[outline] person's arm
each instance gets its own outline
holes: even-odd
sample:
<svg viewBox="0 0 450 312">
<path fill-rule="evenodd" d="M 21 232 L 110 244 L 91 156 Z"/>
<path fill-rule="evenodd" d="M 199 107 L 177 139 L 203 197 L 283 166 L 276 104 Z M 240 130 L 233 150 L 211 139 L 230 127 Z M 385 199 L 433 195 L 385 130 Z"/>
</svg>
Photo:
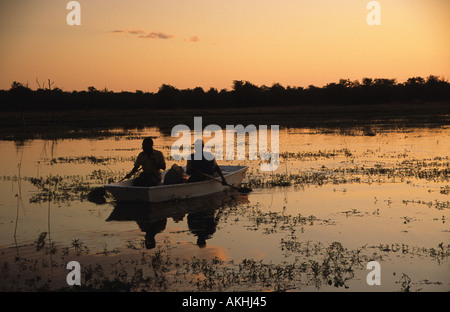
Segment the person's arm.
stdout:
<svg viewBox="0 0 450 312">
<path fill-rule="evenodd" d="M 130 173 L 128 173 L 125 177 L 125 179 L 130 179 L 138 170 L 139 172 L 139 167 L 135 166 L 134 166 Z"/>
<path fill-rule="evenodd" d="M 133 168 L 130 173 L 128 173 L 125 177 L 125 179 L 128 179 L 132 177 L 135 173 L 139 171 L 139 167 L 140 168 L 142 164 L 141 159 L 141 154 L 139 154 L 136 160 Z"/>
</svg>

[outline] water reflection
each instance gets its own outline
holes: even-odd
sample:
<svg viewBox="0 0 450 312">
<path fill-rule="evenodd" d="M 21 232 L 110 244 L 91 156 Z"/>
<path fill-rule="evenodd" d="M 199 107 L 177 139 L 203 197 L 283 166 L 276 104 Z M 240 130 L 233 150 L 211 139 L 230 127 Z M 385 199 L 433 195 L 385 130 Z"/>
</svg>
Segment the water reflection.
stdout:
<svg viewBox="0 0 450 312">
<path fill-rule="evenodd" d="M 149 220 L 136 220 L 137 224 L 138 224 L 141 231 L 145 232 L 145 247 L 148 249 L 152 249 L 156 246 L 156 242 L 155 237 L 158 233 L 162 232 L 166 227 L 167 222 L 167 218 L 164 219 L 155 221 Z"/>
<path fill-rule="evenodd" d="M 106 221 L 135 221 L 142 232 L 145 232 L 145 247 L 150 250 L 156 246 L 156 235 L 164 231 L 166 227 L 169 217 L 176 223 L 186 220 L 189 231 L 196 237 L 196 245 L 201 248 L 206 247 L 206 240 L 211 239 L 216 230 L 219 222 L 223 213 L 226 209 L 240 205 L 249 203 L 248 196 L 240 194 L 226 193 L 209 196 L 169 202 L 159 203 L 123 202 L 118 202 L 114 203 L 114 209 Z"/>
<path fill-rule="evenodd" d="M 259 161 L 224 161 L 219 164 L 250 166 L 245 183 L 255 191 L 249 195 L 251 205 L 246 197 L 220 196 L 158 204 L 110 204 L 110 198 L 101 206 L 88 202 L 87 194 L 94 188 L 122 178 L 134 160 L 143 136 L 155 136 L 155 146 L 164 152 L 168 164 L 172 166 L 171 148 L 176 139 L 165 132 L 153 129 L 126 133 L 118 130 L 117 136 L 87 139 L 33 140 L 24 142 L 0 141 L 2 160 L 0 176 L 0 261 L 12 263 L 21 271 L 24 266 L 31 268 L 30 258 L 39 260 L 49 272 L 61 255 L 67 259 L 75 253 L 91 258 L 85 251 L 114 250 L 122 260 L 134 256 L 135 249 L 155 247 L 195 269 L 199 258 L 229 260 L 236 264 L 223 263 L 229 275 L 228 287 L 221 285 L 222 276 L 214 275 L 207 281 L 216 281 L 224 289 L 233 290 L 238 282 L 242 290 L 254 289 L 255 262 L 263 273 L 259 289 L 263 289 L 268 282 L 278 290 L 319 281 L 322 289 L 332 280 L 332 284 L 339 285 L 360 267 L 347 262 L 362 245 L 368 248 L 356 256 L 371 257 L 376 252 L 391 271 L 384 276 L 383 290 L 399 290 L 401 273 L 411 276 L 413 288 L 449 290 L 448 275 L 449 165 L 450 128 L 407 128 L 390 131 L 374 127 L 336 130 L 292 128 L 280 130 L 280 166 L 275 173 L 259 172 Z M 361 269 L 364 274 L 346 282 L 353 290 L 366 290 L 365 266 Z M 267 278 L 281 264 L 287 278 Z M 17 276 L 8 271 L 10 279 L 0 279 L 0 288 Z M 182 283 L 188 288 L 194 285 L 186 282 L 184 270 Z M 337 240 L 345 250 L 335 243 L 330 250 L 327 246 Z M 28 274 L 21 277 L 23 283 L 29 283 Z M 292 279 L 290 268 L 299 268 Z M 143 243 L 134 249 L 134 241 Z M 146 257 L 152 257 L 154 252 L 147 252 Z M 183 261 L 197 257 L 195 261 Z"/>
<path fill-rule="evenodd" d="M 215 211 L 208 210 L 197 212 L 192 212 L 188 214 L 187 219 L 188 226 L 190 231 L 197 237 L 197 245 L 202 248 L 206 246 L 206 240 L 211 238 L 214 233 L 215 233 L 218 222 L 220 218 L 219 214 L 215 215 Z"/>
</svg>

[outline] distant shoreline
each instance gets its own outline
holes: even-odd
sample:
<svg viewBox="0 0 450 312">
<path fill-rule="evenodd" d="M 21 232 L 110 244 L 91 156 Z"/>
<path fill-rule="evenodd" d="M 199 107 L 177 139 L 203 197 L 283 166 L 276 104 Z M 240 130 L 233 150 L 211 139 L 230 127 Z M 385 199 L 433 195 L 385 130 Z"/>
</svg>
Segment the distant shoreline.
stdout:
<svg viewBox="0 0 450 312">
<path fill-rule="evenodd" d="M 116 135 L 109 131 L 115 129 L 133 130 L 148 127 L 157 127 L 170 135 L 170 129 L 177 124 L 184 124 L 193 128 L 193 117 L 202 116 L 204 124 L 217 124 L 222 127 L 228 124 L 278 125 L 282 128 L 314 128 L 335 129 L 361 127 L 372 127 L 392 129 L 418 127 L 440 127 L 450 125 L 450 102 L 438 102 L 426 103 L 417 101 L 412 103 L 396 103 L 361 105 L 312 105 L 273 107 L 223 108 L 169 109 L 87 109 L 55 111 L 3 111 L 0 118 L 1 140 L 57 139 L 70 138 L 84 138 Z"/>
<path fill-rule="evenodd" d="M 199 87 L 192 89 L 178 89 L 170 85 L 163 84 L 156 93 L 144 92 L 113 92 L 106 89 L 99 90 L 92 86 L 83 91 L 64 91 L 54 86 L 50 79 L 47 85 L 39 85 L 39 89 L 33 90 L 20 82 L 13 82 L 9 90 L 0 90 L 0 139 L 13 140 L 24 140 L 38 138 L 51 139 L 118 135 L 110 133 L 112 129 L 139 129 L 147 127 L 157 127 L 169 135 L 171 128 L 178 124 L 184 124 L 192 128 L 194 116 L 202 116 L 204 124 L 217 124 L 222 127 L 231 124 L 278 125 L 282 127 L 346 128 L 350 127 L 371 126 L 396 128 L 413 127 L 437 127 L 450 124 L 450 84 L 446 79 L 431 75 L 427 78 L 413 77 L 400 84 L 396 79 L 374 78 L 363 78 L 361 82 L 357 80 L 342 79 L 337 83 L 330 83 L 322 87 L 311 86 L 305 87 L 285 87 L 277 83 L 270 86 L 257 86 L 248 81 L 234 80 L 231 90 L 219 90 L 212 88 L 206 91 Z"/>
<path fill-rule="evenodd" d="M 301 109 L 313 105 L 317 107 L 334 107 L 357 106 L 362 107 L 390 103 L 421 103 L 450 102 L 450 83 L 444 78 L 431 75 L 427 78 L 417 77 L 410 78 L 400 84 L 396 79 L 374 78 L 363 78 L 361 82 L 357 80 L 340 79 L 338 83 L 329 83 L 322 87 L 317 87 L 313 85 L 306 87 L 285 86 L 275 83 L 271 86 L 258 86 L 248 81 L 234 80 L 231 90 L 211 88 L 205 91 L 200 87 L 189 89 L 178 89 L 172 85 L 163 84 L 157 92 L 144 92 L 140 90 L 133 92 L 114 92 L 107 89 L 99 90 L 92 86 L 83 91 L 66 91 L 54 86 L 50 79 L 47 85 L 39 85 L 39 89 L 33 90 L 26 84 L 14 81 L 9 90 L 0 90 L 0 111 L 52 111 L 107 109 L 149 109 L 153 110 L 220 109 L 236 108 L 255 109 L 277 107 L 293 107 Z"/>
</svg>

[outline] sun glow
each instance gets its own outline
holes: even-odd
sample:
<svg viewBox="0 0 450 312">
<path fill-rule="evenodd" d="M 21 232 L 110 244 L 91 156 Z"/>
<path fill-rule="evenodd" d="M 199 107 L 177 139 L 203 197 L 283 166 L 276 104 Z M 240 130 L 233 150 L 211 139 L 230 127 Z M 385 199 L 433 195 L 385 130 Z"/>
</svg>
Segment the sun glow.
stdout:
<svg viewBox="0 0 450 312">
<path fill-rule="evenodd" d="M 323 85 L 343 78 L 355 80 L 370 77 L 396 78 L 400 81 L 416 76 L 440 75 L 448 79 L 450 75 L 450 42 L 449 37 L 450 21 L 447 17 L 450 7 L 448 0 L 414 1 L 380 1 L 380 25 L 367 25 L 367 15 L 371 12 L 366 8 L 368 1 L 354 0 L 344 1 L 269 1 L 236 1 L 200 0 L 195 2 L 175 1 L 101 1 L 79 1 L 81 12 L 80 25 L 69 26 L 65 20 L 70 11 L 66 9 L 67 2 L 41 1 L 1 1 L 0 26 L 1 48 L 0 71 L 0 88 L 8 89 L 13 81 L 28 83 L 31 88 L 37 88 L 35 81 L 51 79 L 59 87 L 65 90 L 85 90 L 89 86 L 117 91 L 157 91 L 162 84 L 170 84 L 180 88 L 230 88 L 233 80 L 246 80 L 259 85 L 271 85 L 276 82 L 286 86 Z"/>
</svg>

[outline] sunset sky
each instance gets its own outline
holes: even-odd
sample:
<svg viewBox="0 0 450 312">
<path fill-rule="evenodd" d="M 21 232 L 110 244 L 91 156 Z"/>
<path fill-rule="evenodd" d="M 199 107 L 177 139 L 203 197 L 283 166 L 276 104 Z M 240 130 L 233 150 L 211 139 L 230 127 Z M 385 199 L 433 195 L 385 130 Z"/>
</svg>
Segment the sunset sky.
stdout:
<svg viewBox="0 0 450 312">
<path fill-rule="evenodd" d="M 271 85 L 277 82 L 285 86 L 319 86 L 342 79 L 360 80 L 364 77 L 379 78 L 395 78 L 400 82 L 414 76 L 438 75 L 450 80 L 450 0 L 379 0 L 381 7 L 381 26 L 369 26 L 366 21 L 368 0 L 137 0 L 119 1 L 81 0 L 81 26 L 69 26 L 66 22 L 68 0 L 0 0 L 0 89 L 9 89 L 13 81 L 24 83 L 33 89 L 37 88 L 36 78 L 41 82 L 51 79 L 57 87 L 67 91 L 86 90 L 88 86 L 116 91 L 157 91 L 161 84 L 169 84 L 181 89 L 194 87 L 230 89 L 233 80 L 247 80 L 258 85 Z"/>
</svg>

